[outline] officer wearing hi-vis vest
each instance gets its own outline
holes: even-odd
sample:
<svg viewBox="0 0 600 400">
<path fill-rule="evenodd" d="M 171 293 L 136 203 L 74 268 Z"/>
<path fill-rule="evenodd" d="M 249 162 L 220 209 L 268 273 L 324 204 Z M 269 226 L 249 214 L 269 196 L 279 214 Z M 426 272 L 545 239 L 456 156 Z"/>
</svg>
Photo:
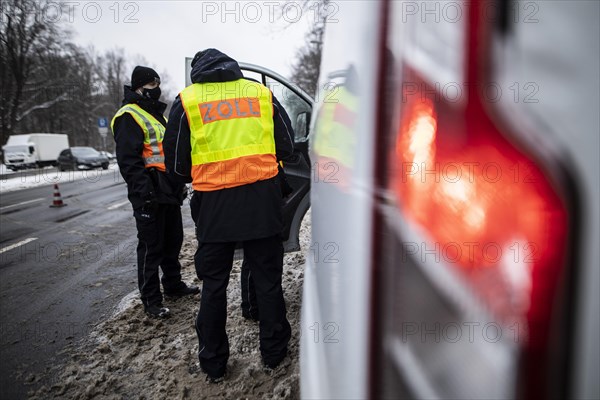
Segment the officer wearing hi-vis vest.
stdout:
<svg viewBox="0 0 600 400">
<path fill-rule="evenodd" d="M 223 380 L 229 355 L 229 343 L 226 331 L 227 305 L 226 291 L 231 270 L 236 242 L 243 243 L 244 257 L 251 269 L 259 308 L 260 350 L 264 366 L 271 369 L 278 366 L 286 356 L 291 329 L 287 319 L 282 287 L 283 249 L 281 234 L 283 229 L 282 210 L 282 195 L 278 173 L 278 161 L 288 159 L 293 153 L 293 133 L 288 116 L 267 87 L 244 78 L 237 62 L 216 49 L 209 49 L 197 53 L 192 62 L 191 77 L 193 84 L 183 90 L 173 104 L 164 141 L 165 161 L 167 168 L 184 181 L 192 182 L 194 194 L 190 205 L 195 216 L 198 247 L 195 258 L 196 273 L 203 282 L 202 300 L 196 322 L 200 366 L 211 382 Z"/>
<path fill-rule="evenodd" d="M 163 113 L 167 105 L 159 100 L 161 93 L 159 76 L 153 69 L 137 65 L 132 73 L 131 86 L 124 86 L 124 98 L 122 107 L 118 110 L 111 123 L 111 127 L 116 145 L 116 154 L 120 172 L 127 184 L 128 196 L 133 208 L 138 234 L 137 259 L 138 265 L 138 283 L 145 312 L 151 317 L 164 318 L 170 315 L 170 310 L 162 305 L 163 298 L 160 288 L 159 265 L 163 273 L 162 280 L 165 296 L 174 298 L 199 293 L 199 287 L 186 285 L 181 279 L 181 266 L 178 259 L 183 240 L 183 230 L 181 212 L 181 207 L 185 187 L 172 179 L 165 173 L 164 156 L 162 144 L 166 123 Z"/>
</svg>

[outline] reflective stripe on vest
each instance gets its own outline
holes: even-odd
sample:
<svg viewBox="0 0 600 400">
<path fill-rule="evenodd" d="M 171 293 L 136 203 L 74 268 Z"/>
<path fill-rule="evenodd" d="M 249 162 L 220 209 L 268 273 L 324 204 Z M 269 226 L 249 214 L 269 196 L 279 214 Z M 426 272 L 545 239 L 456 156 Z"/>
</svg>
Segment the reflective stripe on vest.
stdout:
<svg viewBox="0 0 600 400">
<path fill-rule="evenodd" d="M 164 158 L 162 143 L 165 131 L 165 127 L 153 116 L 144 110 L 138 104 L 127 104 L 117 111 L 111 122 L 111 129 L 114 135 L 114 121 L 125 113 L 129 113 L 140 127 L 144 134 L 144 141 L 143 156 L 146 168 L 156 168 L 161 171 L 165 171 Z"/>
<path fill-rule="evenodd" d="M 196 191 L 212 191 L 239 186 L 274 177 L 277 173 L 277 165 L 275 151 L 272 96 L 270 90 L 261 84 L 243 79 L 235 81 L 193 84 L 184 89 L 179 95 L 190 126 L 190 134 L 193 186 Z"/>
</svg>

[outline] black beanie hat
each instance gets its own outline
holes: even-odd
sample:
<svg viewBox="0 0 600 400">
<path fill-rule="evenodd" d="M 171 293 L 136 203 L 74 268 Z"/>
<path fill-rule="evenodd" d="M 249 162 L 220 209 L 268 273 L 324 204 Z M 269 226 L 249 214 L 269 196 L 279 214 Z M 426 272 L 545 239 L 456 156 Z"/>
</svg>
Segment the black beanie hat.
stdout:
<svg viewBox="0 0 600 400">
<path fill-rule="evenodd" d="M 148 67 L 140 66 L 136 66 L 133 71 L 131 79 L 131 86 L 132 90 L 136 90 L 146 84 L 157 80 L 158 83 L 160 83 L 160 77 L 154 69 Z"/>
</svg>

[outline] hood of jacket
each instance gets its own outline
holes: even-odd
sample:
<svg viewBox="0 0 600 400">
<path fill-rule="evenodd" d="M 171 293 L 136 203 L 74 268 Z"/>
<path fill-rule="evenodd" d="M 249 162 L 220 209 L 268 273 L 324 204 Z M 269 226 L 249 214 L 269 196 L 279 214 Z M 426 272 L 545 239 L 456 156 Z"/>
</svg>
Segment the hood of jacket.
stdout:
<svg viewBox="0 0 600 400">
<path fill-rule="evenodd" d="M 139 94 L 131 89 L 130 85 L 124 85 L 124 96 L 122 106 L 129 104 L 137 104 L 146 111 L 150 113 L 150 114 L 162 116 L 167 106 L 167 104 L 160 101 L 147 98 L 144 97 Z"/>
<path fill-rule="evenodd" d="M 191 75 L 191 79 L 193 83 L 224 82 L 237 80 L 243 78 L 243 75 L 237 61 L 216 49 L 208 49 L 202 57 L 198 59 L 192 68 Z"/>
</svg>

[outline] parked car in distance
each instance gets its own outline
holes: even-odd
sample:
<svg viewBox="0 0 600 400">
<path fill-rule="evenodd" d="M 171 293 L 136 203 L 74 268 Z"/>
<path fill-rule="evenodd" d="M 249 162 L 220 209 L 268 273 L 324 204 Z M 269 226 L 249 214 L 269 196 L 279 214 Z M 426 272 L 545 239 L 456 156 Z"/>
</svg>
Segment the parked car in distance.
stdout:
<svg viewBox="0 0 600 400">
<path fill-rule="evenodd" d="M 99 151 L 100 154 L 103 155 L 108 158 L 109 162 L 110 161 L 116 160 L 116 155 L 110 152 L 106 151 Z"/>
<path fill-rule="evenodd" d="M 70 148 L 63 150 L 58 157 L 58 166 L 60 171 L 64 171 L 68 169 L 76 170 L 97 168 L 108 169 L 109 163 L 109 159 L 107 157 L 91 147 L 70 147 Z"/>
</svg>

